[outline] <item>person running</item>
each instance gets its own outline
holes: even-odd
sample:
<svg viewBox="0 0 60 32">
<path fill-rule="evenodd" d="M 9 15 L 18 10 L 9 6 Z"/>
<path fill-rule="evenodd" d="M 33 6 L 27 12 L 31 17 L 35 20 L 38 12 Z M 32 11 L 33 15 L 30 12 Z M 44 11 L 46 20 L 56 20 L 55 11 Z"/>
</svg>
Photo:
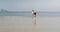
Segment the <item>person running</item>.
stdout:
<svg viewBox="0 0 60 32">
<path fill-rule="evenodd" d="M 36 24 L 36 11 L 35 13 L 33 9 L 32 11 L 32 22 Z"/>
<path fill-rule="evenodd" d="M 32 17 L 36 16 L 36 11 L 35 13 L 33 9 L 32 11 Z"/>
</svg>

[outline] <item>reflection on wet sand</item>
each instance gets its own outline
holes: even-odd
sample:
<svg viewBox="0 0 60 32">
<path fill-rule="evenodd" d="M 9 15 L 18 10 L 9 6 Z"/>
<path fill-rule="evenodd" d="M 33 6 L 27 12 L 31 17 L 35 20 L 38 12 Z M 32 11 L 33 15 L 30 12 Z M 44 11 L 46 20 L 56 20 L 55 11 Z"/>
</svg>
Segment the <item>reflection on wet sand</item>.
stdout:
<svg viewBox="0 0 60 32">
<path fill-rule="evenodd" d="M 60 32 L 60 16 L 59 17 L 45 17 L 45 16 L 44 17 L 37 17 L 37 20 L 35 20 L 36 18 L 33 19 L 31 17 L 22 17 L 22 16 L 0 16 L 0 32 Z M 35 22 L 35 21 L 37 21 Z M 33 23 L 32 22 L 33 22 Z M 36 23 L 36 24 L 35 24 Z"/>
<path fill-rule="evenodd" d="M 32 24 L 32 32 L 36 32 L 36 24 Z"/>
<path fill-rule="evenodd" d="M 32 17 L 32 32 L 36 32 L 36 17 Z"/>
</svg>

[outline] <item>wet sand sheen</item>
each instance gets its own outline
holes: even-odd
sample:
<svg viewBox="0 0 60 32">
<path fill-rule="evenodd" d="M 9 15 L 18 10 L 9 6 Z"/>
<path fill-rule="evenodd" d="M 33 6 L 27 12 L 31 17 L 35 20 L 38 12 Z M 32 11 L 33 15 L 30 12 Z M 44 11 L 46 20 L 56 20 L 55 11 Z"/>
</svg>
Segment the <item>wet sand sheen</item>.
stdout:
<svg viewBox="0 0 60 32">
<path fill-rule="evenodd" d="M 28 17 L 18 16 L 0 16 L 0 32 L 60 32 L 60 15 L 59 17 L 57 16 L 53 17 L 55 16 L 47 16 L 37 17 L 36 22 L 36 24 L 33 24 L 32 21 L 32 17 Z"/>
</svg>

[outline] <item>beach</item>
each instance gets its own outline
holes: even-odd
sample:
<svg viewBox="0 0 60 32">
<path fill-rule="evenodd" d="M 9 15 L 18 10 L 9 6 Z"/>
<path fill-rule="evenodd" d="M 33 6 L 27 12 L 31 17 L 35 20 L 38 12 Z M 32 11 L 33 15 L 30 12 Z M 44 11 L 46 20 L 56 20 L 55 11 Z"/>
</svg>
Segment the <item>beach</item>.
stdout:
<svg viewBox="0 0 60 32">
<path fill-rule="evenodd" d="M 36 19 L 36 24 L 32 23 L 32 17 L 28 16 L 0 16 L 0 32 L 60 32 L 60 16 L 37 16 Z"/>
</svg>

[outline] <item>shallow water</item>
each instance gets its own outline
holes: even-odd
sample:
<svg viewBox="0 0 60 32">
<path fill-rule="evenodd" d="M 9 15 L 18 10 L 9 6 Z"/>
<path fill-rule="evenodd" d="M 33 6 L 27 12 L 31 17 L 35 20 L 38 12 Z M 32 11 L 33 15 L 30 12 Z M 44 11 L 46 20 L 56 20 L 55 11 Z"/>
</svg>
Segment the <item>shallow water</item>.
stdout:
<svg viewBox="0 0 60 32">
<path fill-rule="evenodd" d="M 0 12 L 0 16 L 32 16 L 32 13 L 30 12 Z M 37 16 L 60 16 L 60 12 L 37 12 Z"/>
</svg>

